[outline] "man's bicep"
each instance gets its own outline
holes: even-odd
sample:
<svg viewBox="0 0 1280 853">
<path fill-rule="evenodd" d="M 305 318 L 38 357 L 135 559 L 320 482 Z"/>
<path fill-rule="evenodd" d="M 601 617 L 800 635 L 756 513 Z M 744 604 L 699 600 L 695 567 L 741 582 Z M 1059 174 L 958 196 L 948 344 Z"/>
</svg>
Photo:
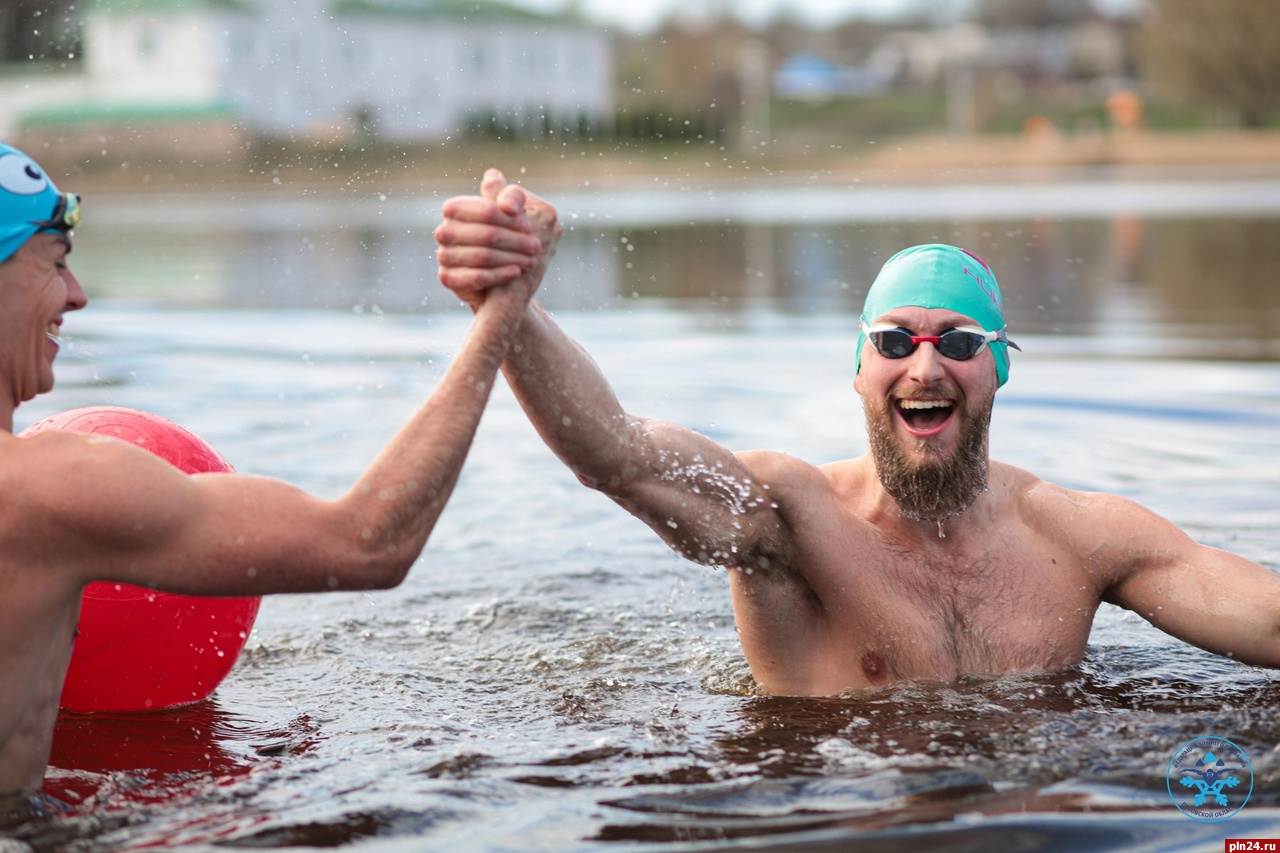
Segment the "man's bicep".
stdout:
<svg viewBox="0 0 1280 853">
<path fill-rule="evenodd" d="M 756 468 L 774 454 L 754 451 L 738 455 L 698 433 L 673 424 L 650 422 L 644 426 L 648 436 L 645 473 L 615 491 L 606 490 L 621 505 L 650 525 L 671 547 L 689 559 L 705 564 L 737 566 L 775 559 L 782 528 L 780 514 L 769 484 Z"/>
<path fill-rule="evenodd" d="M 189 501 L 179 526 L 169 532 L 170 537 L 151 550 L 147 561 L 155 583 L 173 587 L 174 591 L 218 595 L 264 594 L 387 585 L 378 581 L 361 582 L 361 569 L 378 561 L 372 559 L 374 530 L 361 530 L 352 513 L 343 512 L 337 503 L 316 498 L 290 484 L 270 478 L 232 474 L 204 474 L 190 478 Z M 187 561 L 188 569 L 175 569 L 171 561 L 174 557 Z"/>
<path fill-rule="evenodd" d="M 1194 542 L 1184 531 L 1157 516 L 1129 533 L 1137 541 L 1147 540 L 1142 552 L 1131 555 L 1132 563 L 1122 577 L 1107 590 L 1106 599 L 1137 614 L 1170 635 L 1201 648 L 1251 664 L 1280 667 L 1280 576 L 1236 554 Z"/>
<path fill-rule="evenodd" d="M 81 581 L 116 580 L 183 593 L 219 595 L 252 594 L 266 584 L 282 584 L 281 567 L 291 560 L 299 563 L 334 535 L 320 513 L 320 503 L 287 484 L 261 478 L 230 474 L 187 475 L 150 454 L 123 442 L 61 437 L 54 466 L 63 472 L 31 490 L 30 547 L 47 555 L 47 559 L 74 572 Z"/>
<path fill-rule="evenodd" d="M 18 546 L 45 553 L 62 565 L 75 565 L 80 557 L 88 557 L 111 566 L 122 555 L 155 538 L 157 530 L 164 531 L 183 512 L 188 477 L 159 458 L 128 443 L 116 439 L 68 433 L 47 433 L 27 439 L 20 458 L 22 471 L 16 479 L 21 489 L 25 536 Z"/>
</svg>

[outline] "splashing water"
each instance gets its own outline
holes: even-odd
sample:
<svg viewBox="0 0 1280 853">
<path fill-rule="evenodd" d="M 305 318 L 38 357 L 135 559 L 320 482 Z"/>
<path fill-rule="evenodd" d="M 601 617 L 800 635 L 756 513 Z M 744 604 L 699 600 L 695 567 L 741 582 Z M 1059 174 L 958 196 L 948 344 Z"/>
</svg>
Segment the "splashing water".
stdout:
<svg viewBox="0 0 1280 853">
<path fill-rule="evenodd" d="M 1168 800 L 1165 773 L 1174 749 L 1209 732 L 1236 741 L 1254 761 L 1254 796 L 1227 829 L 1240 837 L 1280 835 L 1280 691 L 1272 675 L 1173 641 L 1130 613 L 1105 605 L 1098 613 L 1085 661 L 1070 673 L 898 686 L 829 700 L 762 697 L 743 662 L 723 573 L 680 560 L 623 510 L 580 485 L 540 442 L 506 389 L 498 389 L 454 495 L 421 561 L 401 588 L 383 593 L 267 599 L 245 656 L 210 703 L 160 714 L 61 719 L 44 802 L 0 818 L 0 837 L 36 850 L 109 851 L 213 846 L 572 850 L 661 849 L 713 840 L 717 850 L 867 843 L 992 849 L 1173 850 L 1221 844 L 1222 828 L 1186 820 Z M 67 324 L 92 347 L 67 348 L 57 393 L 20 410 L 28 422 L 76 405 L 107 402 L 158 411 L 196 430 L 244 472 L 285 478 L 319 495 L 338 496 L 436 380 L 467 317 L 200 310 L 105 302 Z M 1202 540 L 1275 568 L 1274 508 L 1280 503 L 1280 367 L 1273 364 L 1166 362 L 1091 354 L 1088 371 L 1046 348 L 1020 362 L 999 399 L 991 443 L 996 456 L 1068 487 L 1118 492 L 1150 506 Z M 844 351 L 850 326 L 837 316 L 747 318 L 726 335 L 693 315 L 634 308 L 558 315 L 602 365 L 629 409 L 696 427 L 714 412 L 716 440 L 732 448 L 769 447 L 820 463 L 864 452 Z"/>
</svg>

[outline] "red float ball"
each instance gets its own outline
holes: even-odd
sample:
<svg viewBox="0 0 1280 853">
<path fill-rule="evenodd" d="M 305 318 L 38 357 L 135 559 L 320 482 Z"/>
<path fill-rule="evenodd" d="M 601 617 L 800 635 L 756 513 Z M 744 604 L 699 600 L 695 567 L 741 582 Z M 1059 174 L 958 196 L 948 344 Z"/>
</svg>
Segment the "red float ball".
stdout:
<svg viewBox="0 0 1280 853">
<path fill-rule="evenodd" d="M 207 699 L 232 669 L 249 636 L 260 605 L 260 598 L 216 598 L 179 595 L 119 583 L 95 582 L 84 589 L 78 633 L 60 701 L 61 709 L 80 713 L 151 710 L 185 705 Z M 27 437 L 50 429 L 114 436 L 142 447 L 189 474 L 233 471 L 231 465 L 201 438 L 180 425 L 154 414 L 122 407 L 103 406 L 74 409 L 34 423 L 19 434 Z"/>
</svg>

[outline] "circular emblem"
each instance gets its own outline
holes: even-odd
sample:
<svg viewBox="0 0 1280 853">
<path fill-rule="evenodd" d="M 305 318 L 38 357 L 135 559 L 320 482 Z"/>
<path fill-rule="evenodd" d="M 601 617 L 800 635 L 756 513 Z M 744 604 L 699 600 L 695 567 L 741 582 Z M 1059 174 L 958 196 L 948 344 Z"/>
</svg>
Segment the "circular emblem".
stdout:
<svg viewBox="0 0 1280 853">
<path fill-rule="evenodd" d="M 1195 820 L 1209 822 L 1225 820 L 1240 811 L 1250 798 L 1253 785 L 1253 774 L 1250 761 L 1242 749 L 1227 739 L 1215 736 L 1205 736 L 1190 741 L 1175 751 L 1168 768 L 1167 785 L 1170 798 L 1182 813 Z"/>
</svg>

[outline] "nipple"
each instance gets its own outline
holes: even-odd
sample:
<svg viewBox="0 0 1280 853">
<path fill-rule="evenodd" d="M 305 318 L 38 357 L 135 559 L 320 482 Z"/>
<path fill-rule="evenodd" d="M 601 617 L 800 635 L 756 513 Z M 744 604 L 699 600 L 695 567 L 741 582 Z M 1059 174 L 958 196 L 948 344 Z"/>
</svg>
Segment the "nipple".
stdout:
<svg viewBox="0 0 1280 853">
<path fill-rule="evenodd" d="M 887 666 L 883 658 L 874 651 L 868 651 L 863 654 L 860 662 L 864 673 L 869 681 L 876 683 L 884 680 L 888 677 Z"/>
</svg>

